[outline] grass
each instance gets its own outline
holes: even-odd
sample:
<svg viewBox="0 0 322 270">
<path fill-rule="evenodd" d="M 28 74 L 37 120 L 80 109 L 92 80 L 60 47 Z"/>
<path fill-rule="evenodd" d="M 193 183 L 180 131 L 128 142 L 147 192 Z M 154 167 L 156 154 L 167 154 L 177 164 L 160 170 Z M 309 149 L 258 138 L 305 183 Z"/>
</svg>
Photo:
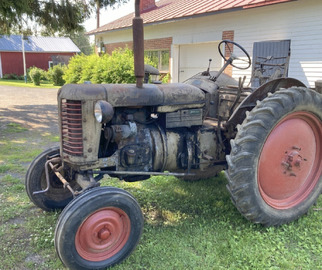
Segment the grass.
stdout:
<svg viewBox="0 0 322 270">
<path fill-rule="evenodd" d="M 316 206 L 312 207 L 308 214 L 291 224 L 269 228 L 253 224 L 244 219 L 234 207 L 225 188 L 226 182 L 224 175 L 220 173 L 219 177 L 192 183 L 188 183 L 173 177 L 154 177 L 145 181 L 129 183 L 110 178 L 103 178 L 102 185 L 116 186 L 125 189 L 133 194 L 140 204 L 144 214 L 145 224 L 143 234 L 139 244 L 130 257 L 113 269 L 162 269 L 275 269 L 322 269 L 322 240 L 321 236 L 322 214 L 322 196 L 318 201 Z M 26 130 L 18 124 L 8 124 L 0 137 L 0 180 L 0 269 L 65 269 L 58 258 L 54 246 L 54 231 L 59 212 L 47 213 L 35 207 L 30 201 L 24 190 L 24 177 L 28 165 L 36 155 L 58 140 L 54 133 L 42 135 Z"/>
<path fill-rule="evenodd" d="M 39 88 L 60 88 L 60 86 L 55 86 L 47 81 L 41 81 L 41 82 L 40 86 L 36 86 L 31 82 L 24 83 L 26 82 L 23 80 L 14 80 L 4 79 L 0 79 L 0 85 L 14 86 L 18 87 L 22 87 Z"/>
</svg>

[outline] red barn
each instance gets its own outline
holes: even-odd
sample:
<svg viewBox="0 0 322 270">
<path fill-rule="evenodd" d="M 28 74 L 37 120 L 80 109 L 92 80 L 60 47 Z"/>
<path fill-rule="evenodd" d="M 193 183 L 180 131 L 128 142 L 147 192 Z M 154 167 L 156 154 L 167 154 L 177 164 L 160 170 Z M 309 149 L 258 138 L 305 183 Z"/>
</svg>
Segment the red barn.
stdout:
<svg viewBox="0 0 322 270">
<path fill-rule="evenodd" d="M 24 44 L 26 67 L 27 68 L 34 66 L 47 70 L 50 66 L 61 63 L 66 65 L 71 57 L 80 51 L 70 38 L 62 37 L 25 37 L 23 41 L 21 35 L 12 35 L 10 36 L 0 36 L 0 78 L 2 78 L 4 74 L 10 74 L 23 75 L 24 73 L 23 61 L 22 44 Z"/>
</svg>

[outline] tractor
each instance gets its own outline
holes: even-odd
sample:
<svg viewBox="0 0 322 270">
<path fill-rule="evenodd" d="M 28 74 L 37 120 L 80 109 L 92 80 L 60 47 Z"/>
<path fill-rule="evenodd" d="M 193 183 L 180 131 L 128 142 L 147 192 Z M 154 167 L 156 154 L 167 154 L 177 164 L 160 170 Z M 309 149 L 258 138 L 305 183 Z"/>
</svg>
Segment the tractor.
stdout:
<svg viewBox="0 0 322 270">
<path fill-rule="evenodd" d="M 316 91 L 306 88 L 302 82 L 291 78 L 280 78 L 269 81 L 255 89 L 244 85 L 244 78 L 237 81 L 223 72 L 229 64 L 237 68 L 250 68 L 251 58 L 242 46 L 232 41 L 224 40 L 218 46 L 219 53 L 224 59 L 224 66 L 218 71 L 203 71 L 183 83 L 155 84 L 144 83 L 143 24 L 139 10 L 139 0 L 136 0 L 133 30 L 136 84 L 95 84 L 64 85 L 58 92 L 58 106 L 60 137 L 60 146 L 47 149 L 33 160 L 26 174 L 26 191 L 32 202 L 38 207 L 46 211 L 63 209 L 57 222 L 55 233 L 55 247 L 62 262 L 70 269 L 104 269 L 119 263 L 129 256 L 139 242 L 143 226 L 143 214 L 137 201 L 128 191 L 113 187 L 100 187 L 100 180 L 106 175 L 128 181 L 139 181 L 148 179 L 154 175 L 173 176 L 190 181 L 209 178 L 224 170 L 227 178 L 227 188 L 233 203 L 243 216 L 252 222 L 270 226 L 277 226 L 298 219 L 315 203 L 322 191 L 322 95 Z M 243 56 L 232 53 L 228 59 L 222 49 L 233 47 L 243 52 Z M 237 59 L 244 61 L 244 65 L 240 67 L 235 63 Z"/>
</svg>

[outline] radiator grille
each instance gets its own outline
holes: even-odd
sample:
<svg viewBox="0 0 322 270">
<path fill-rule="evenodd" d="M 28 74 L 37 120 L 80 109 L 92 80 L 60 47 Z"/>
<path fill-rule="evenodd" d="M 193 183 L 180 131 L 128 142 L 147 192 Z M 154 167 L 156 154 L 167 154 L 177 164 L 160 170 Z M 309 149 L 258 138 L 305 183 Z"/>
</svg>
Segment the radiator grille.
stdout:
<svg viewBox="0 0 322 270">
<path fill-rule="evenodd" d="M 75 156 L 83 156 L 83 147 L 82 124 L 82 105 L 81 101 L 67 100 L 63 98 L 61 106 L 61 114 L 62 146 L 63 152 Z"/>
</svg>

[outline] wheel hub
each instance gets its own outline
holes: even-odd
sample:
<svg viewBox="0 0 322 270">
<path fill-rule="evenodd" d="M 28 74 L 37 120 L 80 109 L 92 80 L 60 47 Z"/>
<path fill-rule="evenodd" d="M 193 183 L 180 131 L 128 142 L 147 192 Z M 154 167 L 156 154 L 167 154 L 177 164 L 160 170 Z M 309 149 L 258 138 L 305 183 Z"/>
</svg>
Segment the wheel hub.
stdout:
<svg viewBox="0 0 322 270">
<path fill-rule="evenodd" d="M 76 250 L 81 257 L 90 261 L 99 261 L 109 259 L 121 250 L 124 246 L 129 238 L 131 225 L 128 215 L 121 209 L 112 207 L 108 207 L 99 210 L 87 217 L 80 226 L 77 231 L 75 241 Z"/>
<path fill-rule="evenodd" d="M 305 200 L 318 182 L 322 169 L 321 159 L 322 153 L 321 147 L 322 135 L 322 127 L 319 119 L 313 114 L 306 112 L 294 112 L 283 119 L 271 132 L 266 140 L 259 158 L 258 173 L 258 184 L 260 193 L 265 202 L 276 209 L 287 209 L 296 206 Z"/>
<path fill-rule="evenodd" d="M 102 240 L 107 240 L 111 234 L 111 232 L 107 229 L 109 228 L 105 227 L 101 229 L 98 234 L 98 238 Z"/>
<path fill-rule="evenodd" d="M 299 148 L 295 146 L 293 146 L 292 149 L 298 149 L 299 151 L 296 150 L 286 151 L 285 152 L 285 156 L 281 163 L 283 172 L 283 174 L 287 174 L 290 176 L 296 176 L 296 173 L 301 170 L 301 165 L 303 160 L 306 161 L 307 161 L 307 159 L 302 157 L 300 153 L 301 148 Z"/>
</svg>

